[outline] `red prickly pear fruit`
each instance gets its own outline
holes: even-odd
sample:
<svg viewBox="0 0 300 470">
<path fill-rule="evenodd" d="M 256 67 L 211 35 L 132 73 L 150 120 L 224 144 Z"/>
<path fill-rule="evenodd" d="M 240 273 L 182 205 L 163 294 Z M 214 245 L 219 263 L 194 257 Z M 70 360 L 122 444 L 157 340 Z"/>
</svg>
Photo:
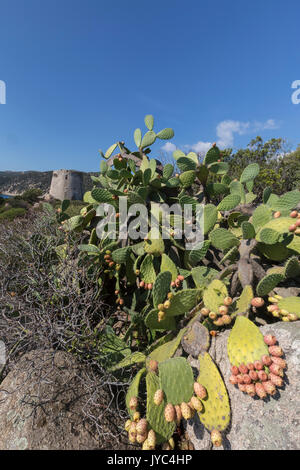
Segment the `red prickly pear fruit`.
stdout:
<svg viewBox="0 0 300 470">
<path fill-rule="evenodd" d="M 254 397 L 256 394 L 255 386 L 252 382 L 251 384 L 247 384 L 246 387 L 246 392 L 249 396 Z"/>
<path fill-rule="evenodd" d="M 207 308 L 205 307 L 201 309 L 200 312 L 203 316 L 208 316 L 210 312 L 211 311 Z"/>
<path fill-rule="evenodd" d="M 255 361 L 254 364 L 256 370 L 259 371 L 263 369 L 263 365 L 261 361 Z"/>
<path fill-rule="evenodd" d="M 222 437 L 220 431 L 219 431 L 215 429 L 211 431 L 211 441 L 214 447 L 220 447 L 222 444 Z"/>
<path fill-rule="evenodd" d="M 274 384 L 270 381 L 267 381 L 262 383 L 264 389 L 266 393 L 270 395 L 274 395 L 276 392 L 276 388 Z"/>
<path fill-rule="evenodd" d="M 298 214 L 299 213 L 295 210 L 291 212 L 290 215 L 291 218 L 297 218 Z"/>
<path fill-rule="evenodd" d="M 181 405 L 181 410 L 183 418 L 187 420 L 191 418 L 192 416 L 191 408 L 189 406 L 186 402 L 182 402 Z"/>
<path fill-rule="evenodd" d="M 258 380 L 258 373 L 256 371 L 252 370 L 250 371 L 249 372 L 249 377 L 252 378 L 250 379 L 254 381 Z"/>
<path fill-rule="evenodd" d="M 238 384 L 243 384 L 244 382 L 244 376 L 241 374 L 240 374 L 236 376 Z"/>
<path fill-rule="evenodd" d="M 289 226 L 289 231 L 291 232 L 295 231 L 297 227 L 296 224 L 293 224 Z"/>
<path fill-rule="evenodd" d="M 271 373 L 272 373 L 278 376 L 283 377 L 284 373 L 283 374 L 283 369 L 277 364 L 273 363 L 270 367 L 269 369 Z"/>
<path fill-rule="evenodd" d="M 254 371 L 255 368 L 253 363 L 248 363 L 247 366 L 248 370 L 250 371 L 250 370 Z"/>
<path fill-rule="evenodd" d="M 269 351 L 272 356 L 281 357 L 283 354 L 282 348 L 279 346 L 269 346 Z"/>
<path fill-rule="evenodd" d="M 267 394 L 262 383 L 257 382 L 255 385 L 255 389 L 256 393 L 261 399 L 266 398 Z"/>
<path fill-rule="evenodd" d="M 160 389 L 156 391 L 153 398 L 154 404 L 158 406 L 162 403 L 164 395 L 163 390 Z"/>
<path fill-rule="evenodd" d="M 140 286 L 141 288 L 145 286 L 145 282 L 143 281 L 142 280 L 139 284 L 139 288 Z"/>
<path fill-rule="evenodd" d="M 149 366 L 148 364 L 150 370 L 154 372 L 156 372 L 158 369 L 158 362 L 155 360 L 150 360 L 149 362 Z"/>
<path fill-rule="evenodd" d="M 207 396 L 207 391 L 204 386 L 197 382 L 195 382 L 194 385 L 194 391 L 197 396 L 201 399 L 205 399 Z"/>
<path fill-rule="evenodd" d="M 276 375 L 272 373 L 270 373 L 269 376 L 269 378 L 274 385 L 278 387 L 282 387 L 283 383 L 283 379 L 277 375 Z"/>
<path fill-rule="evenodd" d="M 263 298 L 259 297 L 256 297 L 251 300 L 251 305 L 255 307 L 259 307 L 258 308 L 263 306 L 264 304 L 265 303 Z"/>
<path fill-rule="evenodd" d="M 277 341 L 275 336 L 274 336 L 270 334 L 269 335 L 265 335 L 264 338 L 265 343 L 269 346 L 275 345 Z"/>
<path fill-rule="evenodd" d="M 279 218 L 281 215 L 282 214 L 278 211 L 277 210 L 274 214 L 274 218 Z"/>
<path fill-rule="evenodd" d="M 227 307 L 231 305 L 233 301 L 234 300 L 230 297 L 225 297 L 223 302 L 226 307 L 227 305 Z"/>
<path fill-rule="evenodd" d="M 133 411 L 134 409 L 135 411 L 138 405 L 138 398 L 134 396 L 132 397 L 131 398 L 129 404 L 129 408 Z"/>
<path fill-rule="evenodd" d="M 147 439 L 147 435 L 146 433 L 142 434 L 139 434 L 139 432 L 136 436 L 136 442 L 140 444 L 141 444 Z"/>
<path fill-rule="evenodd" d="M 177 426 L 178 425 L 179 425 L 182 419 L 182 414 L 181 409 L 179 405 L 175 405 L 175 412 L 176 418 L 175 418 Z"/>
<path fill-rule="evenodd" d="M 281 358 L 276 356 L 272 356 L 271 358 L 273 363 L 276 364 L 283 369 L 285 369 L 287 366 L 287 364 L 285 360 Z"/>
<path fill-rule="evenodd" d="M 268 377 L 264 370 L 259 370 L 257 374 L 259 378 L 262 382 L 264 382 L 268 380 Z"/>
<path fill-rule="evenodd" d="M 169 403 L 170 404 L 167 404 L 164 411 L 164 415 L 167 422 L 173 422 L 175 418 L 175 409 L 173 405 Z"/>
<path fill-rule="evenodd" d="M 220 306 L 218 310 L 221 315 L 227 315 L 228 311 L 228 307 L 224 305 Z"/>
<path fill-rule="evenodd" d="M 177 278 L 179 281 L 183 281 L 184 280 L 184 276 L 182 275 L 178 275 Z"/>
<path fill-rule="evenodd" d="M 171 283 L 171 287 L 175 287 L 175 281 L 172 281 Z"/>
<path fill-rule="evenodd" d="M 215 141 L 212 145 L 212 147 L 216 147 L 216 143 Z"/>
<path fill-rule="evenodd" d="M 140 434 L 144 435 L 147 431 L 148 424 L 146 419 L 144 418 L 139 420 L 136 426 L 136 431 L 139 435 Z"/>
<path fill-rule="evenodd" d="M 229 381 L 232 385 L 236 385 L 238 383 L 237 378 L 237 376 L 233 375 L 231 375 L 229 379 Z"/>
<path fill-rule="evenodd" d="M 239 370 L 241 374 L 246 374 L 248 373 L 248 369 L 246 365 L 245 364 L 241 364 L 239 367 Z"/>
<path fill-rule="evenodd" d="M 272 364 L 272 360 L 270 356 L 266 355 L 262 356 L 261 360 L 264 365 L 266 366 L 270 366 Z"/>
<path fill-rule="evenodd" d="M 244 384 L 248 384 L 247 385 L 251 383 L 252 380 L 251 379 L 249 375 L 248 374 L 244 374 L 243 376 L 243 380 Z"/>
<path fill-rule="evenodd" d="M 231 373 L 236 376 L 237 375 L 239 374 L 239 370 L 237 366 L 232 366 L 231 369 Z"/>
<path fill-rule="evenodd" d="M 245 393 L 246 391 L 246 384 L 238 383 L 238 387 L 240 391 Z"/>
<path fill-rule="evenodd" d="M 300 227 L 300 220 L 297 220 L 295 223 L 296 227 Z"/>
</svg>

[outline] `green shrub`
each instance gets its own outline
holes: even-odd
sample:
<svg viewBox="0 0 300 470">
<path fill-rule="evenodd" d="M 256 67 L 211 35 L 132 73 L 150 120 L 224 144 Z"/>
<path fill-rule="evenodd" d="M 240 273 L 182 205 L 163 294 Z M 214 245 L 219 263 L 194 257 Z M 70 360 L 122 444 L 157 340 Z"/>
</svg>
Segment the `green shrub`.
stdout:
<svg viewBox="0 0 300 470">
<path fill-rule="evenodd" d="M 10 221 L 16 218 L 17 217 L 21 217 L 25 215 L 27 211 L 23 208 L 13 208 L 4 211 L 1 213 L 0 214 L 0 222 L 3 221 L 7 220 Z"/>
</svg>

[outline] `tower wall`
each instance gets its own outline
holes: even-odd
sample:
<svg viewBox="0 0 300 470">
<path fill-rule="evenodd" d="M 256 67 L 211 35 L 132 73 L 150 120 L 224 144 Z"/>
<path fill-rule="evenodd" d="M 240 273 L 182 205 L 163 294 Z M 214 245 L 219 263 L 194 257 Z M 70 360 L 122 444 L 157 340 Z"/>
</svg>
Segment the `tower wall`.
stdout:
<svg viewBox="0 0 300 470">
<path fill-rule="evenodd" d="M 77 171 L 71 170 L 57 170 L 53 172 L 52 179 L 50 189 L 50 195 L 54 198 L 62 201 L 66 199 L 71 200 L 83 200 L 83 177 L 82 173 Z"/>
</svg>

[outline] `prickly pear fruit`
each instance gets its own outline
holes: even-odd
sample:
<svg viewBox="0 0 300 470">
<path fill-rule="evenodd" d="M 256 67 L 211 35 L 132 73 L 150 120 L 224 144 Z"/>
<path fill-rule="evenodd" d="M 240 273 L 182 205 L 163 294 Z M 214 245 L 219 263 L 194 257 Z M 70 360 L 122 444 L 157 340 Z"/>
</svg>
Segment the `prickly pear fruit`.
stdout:
<svg viewBox="0 0 300 470">
<path fill-rule="evenodd" d="M 138 405 L 138 398 L 134 396 L 132 397 L 131 398 L 129 404 L 129 406 L 132 411 L 135 410 L 136 410 L 136 409 Z"/>
<path fill-rule="evenodd" d="M 220 314 L 222 315 L 226 315 L 228 312 L 228 307 L 224 305 L 223 305 L 218 308 L 220 309 L 218 309 Z"/>
<path fill-rule="evenodd" d="M 173 451 L 174 447 L 175 449 L 175 443 L 173 438 L 171 437 L 168 442 L 168 443 Z"/>
<path fill-rule="evenodd" d="M 140 419 L 140 414 L 137 410 L 133 415 L 133 420 L 137 423 Z"/>
<path fill-rule="evenodd" d="M 223 314 L 222 319 L 224 325 L 228 325 L 232 322 L 232 318 L 228 315 L 224 315 Z"/>
<path fill-rule="evenodd" d="M 156 372 L 158 369 L 158 362 L 155 360 L 150 360 L 149 363 L 149 369 L 154 372 Z"/>
<path fill-rule="evenodd" d="M 204 386 L 199 383 L 200 382 L 195 382 L 194 385 L 194 391 L 197 396 L 201 399 L 205 399 L 207 396 L 207 392 Z"/>
<path fill-rule="evenodd" d="M 208 316 L 210 312 L 211 311 L 207 308 L 205 307 L 201 309 L 200 312 L 203 316 Z"/>
<path fill-rule="evenodd" d="M 143 434 L 137 434 L 136 437 L 136 442 L 140 444 L 141 444 L 146 440 L 147 436 L 147 434 L 145 433 Z"/>
<path fill-rule="evenodd" d="M 266 398 L 267 394 L 262 383 L 258 382 L 255 385 L 255 389 L 256 393 L 261 399 Z"/>
<path fill-rule="evenodd" d="M 246 374 L 248 373 L 248 369 L 246 365 L 242 363 L 239 367 L 239 370 L 241 374 Z"/>
<path fill-rule="evenodd" d="M 268 379 L 268 377 L 264 370 L 259 370 L 257 374 L 259 379 L 263 382 L 267 381 Z"/>
<path fill-rule="evenodd" d="M 249 373 L 249 377 L 250 377 L 252 381 L 257 381 L 258 379 L 258 373 L 256 371 L 252 370 L 250 370 Z"/>
<path fill-rule="evenodd" d="M 246 385 L 242 383 L 238 383 L 238 387 L 240 391 L 245 393 L 246 391 Z"/>
<path fill-rule="evenodd" d="M 270 372 L 278 376 L 283 377 L 283 369 L 277 364 L 273 363 L 269 368 Z"/>
<path fill-rule="evenodd" d="M 164 396 L 163 390 L 160 389 L 156 391 L 153 398 L 155 405 L 160 405 L 162 403 Z"/>
<path fill-rule="evenodd" d="M 255 307 L 259 307 L 258 308 L 263 306 L 264 304 L 264 299 L 260 297 L 256 297 L 251 300 L 251 305 Z"/>
<path fill-rule="evenodd" d="M 191 399 L 191 404 L 195 410 L 201 412 L 203 408 L 203 406 L 201 402 L 198 397 L 193 396 Z"/>
<path fill-rule="evenodd" d="M 171 422 L 174 421 L 175 417 L 175 410 L 174 406 L 170 403 L 168 404 L 167 404 L 164 411 L 164 415 L 167 422 Z"/>
<path fill-rule="evenodd" d="M 148 442 L 148 439 L 146 439 L 143 444 L 142 449 L 143 450 L 151 450 Z"/>
<path fill-rule="evenodd" d="M 235 375 L 235 376 L 239 374 L 239 370 L 237 366 L 232 366 L 231 369 L 232 374 Z"/>
<path fill-rule="evenodd" d="M 231 297 L 225 297 L 223 302 L 225 306 L 230 306 L 232 304 L 233 300 Z"/>
<path fill-rule="evenodd" d="M 175 405 L 175 420 L 177 425 L 179 425 L 182 419 L 182 414 L 181 410 L 180 405 Z"/>
<path fill-rule="evenodd" d="M 255 361 L 254 364 L 256 370 L 258 371 L 263 369 L 263 365 L 261 361 Z"/>
<path fill-rule="evenodd" d="M 277 375 L 276 375 L 272 373 L 270 373 L 269 376 L 269 378 L 274 385 L 278 387 L 282 387 L 283 383 L 283 379 Z"/>
<path fill-rule="evenodd" d="M 275 345 L 277 341 L 275 336 L 274 336 L 270 334 L 269 335 L 265 335 L 264 338 L 265 343 L 269 346 L 271 346 Z"/>
<path fill-rule="evenodd" d="M 191 419 L 192 415 L 191 409 L 187 403 L 183 402 L 181 404 L 181 410 L 183 418 L 187 420 L 190 419 Z"/>
<path fill-rule="evenodd" d="M 148 424 L 146 419 L 144 418 L 142 419 L 140 419 L 136 426 L 136 430 L 138 434 L 145 434 L 147 432 L 147 428 Z"/>
<path fill-rule="evenodd" d="M 148 441 L 149 446 L 154 449 L 156 444 L 156 436 L 155 432 L 151 429 L 148 433 L 147 439 Z"/>
<path fill-rule="evenodd" d="M 271 359 L 274 364 L 276 364 L 283 369 L 285 369 L 287 366 L 287 364 L 285 360 L 280 357 L 275 356 L 271 356 Z"/>
<path fill-rule="evenodd" d="M 244 382 L 244 378 L 243 374 L 238 374 L 236 377 L 236 381 L 237 379 L 238 384 L 243 384 Z"/>
<path fill-rule="evenodd" d="M 222 437 L 220 431 L 219 431 L 215 429 L 211 431 L 211 440 L 212 444 L 216 447 L 220 447 L 222 444 Z"/>
<path fill-rule="evenodd" d="M 163 310 L 159 310 L 158 313 L 158 322 L 160 322 L 165 318 L 166 314 Z"/>
<path fill-rule="evenodd" d="M 281 215 L 282 214 L 278 211 L 277 210 L 274 214 L 274 218 L 279 218 Z"/>
<path fill-rule="evenodd" d="M 248 362 L 247 367 L 249 371 L 253 371 L 255 368 L 253 363 L 249 363 Z"/>
<path fill-rule="evenodd" d="M 270 366 L 272 364 L 272 360 L 270 356 L 266 355 L 263 355 L 261 359 L 264 365 L 266 366 Z"/>
<path fill-rule="evenodd" d="M 125 426 L 124 427 L 127 432 L 129 432 L 129 431 L 131 424 L 131 420 L 129 419 L 125 422 Z"/>
<path fill-rule="evenodd" d="M 270 381 L 265 381 L 267 382 L 263 382 L 263 384 L 262 384 L 267 394 L 274 395 L 276 392 L 276 388 L 274 384 Z"/>
<path fill-rule="evenodd" d="M 254 397 L 256 394 L 255 385 L 252 383 L 246 385 L 246 392 L 249 396 Z"/>
<path fill-rule="evenodd" d="M 229 379 L 229 381 L 232 385 L 236 385 L 238 383 L 237 378 L 237 376 L 233 375 L 231 375 Z"/>
<path fill-rule="evenodd" d="M 269 346 L 269 351 L 271 355 L 272 356 L 281 357 L 283 354 L 282 348 L 279 346 Z"/>
<path fill-rule="evenodd" d="M 243 383 L 245 384 L 249 384 L 251 383 L 251 379 L 249 375 L 247 374 L 243 374 Z"/>
</svg>

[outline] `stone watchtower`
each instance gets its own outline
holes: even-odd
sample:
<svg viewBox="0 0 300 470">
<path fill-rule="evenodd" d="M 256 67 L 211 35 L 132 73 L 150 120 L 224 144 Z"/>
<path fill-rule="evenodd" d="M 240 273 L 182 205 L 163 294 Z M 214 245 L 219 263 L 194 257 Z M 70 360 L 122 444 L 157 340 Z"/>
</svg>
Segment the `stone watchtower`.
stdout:
<svg viewBox="0 0 300 470">
<path fill-rule="evenodd" d="M 71 200 L 83 200 L 83 175 L 81 172 L 73 170 L 62 170 L 57 170 L 53 172 L 50 190 L 50 196 L 54 198 L 62 201 L 66 199 Z"/>
</svg>

